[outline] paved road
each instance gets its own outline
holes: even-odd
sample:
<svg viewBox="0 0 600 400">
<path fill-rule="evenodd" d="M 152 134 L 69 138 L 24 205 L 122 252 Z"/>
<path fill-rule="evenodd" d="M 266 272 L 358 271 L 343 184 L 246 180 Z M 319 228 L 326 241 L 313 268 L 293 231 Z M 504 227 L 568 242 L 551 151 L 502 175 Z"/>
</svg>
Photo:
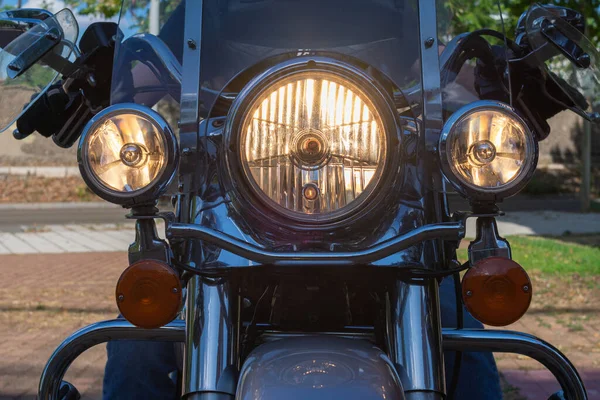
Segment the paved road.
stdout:
<svg viewBox="0 0 600 400">
<path fill-rule="evenodd" d="M 17 205 L 5 204 L 0 204 L 0 232 L 8 232 L 13 233 L 22 232 L 24 227 L 73 224 L 120 224 L 125 221 L 124 216 L 128 213 L 124 208 L 107 203 L 100 202 L 96 203 L 75 203 L 21 204 Z M 542 208 L 547 211 L 572 212 L 578 212 L 579 202 L 575 197 L 554 197 L 550 198 L 519 196 L 515 198 L 506 200 L 500 207 L 509 214 L 522 211 L 538 211 Z M 452 209 L 469 210 L 468 204 L 459 195 L 451 195 L 450 202 Z"/>
<path fill-rule="evenodd" d="M 126 210 L 107 203 L 87 203 L 71 204 L 57 203 L 55 204 L 36 204 L 0 205 L 0 254 L 70 253 L 77 252 L 110 251 L 124 251 L 134 238 L 133 221 L 125 219 Z M 600 233 L 600 213 L 584 214 L 568 212 L 543 210 L 545 211 L 507 211 L 506 216 L 497 219 L 500 236 L 525 235 L 560 236 L 564 234 L 583 234 Z M 467 238 L 475 237 L 475 219 L 469 219 L 467 226 Z M 164 229 L 159 223 L 158 231 L 162 233 Z"/>
<path fill-rule="evenodd" d="M 502 211 L 509 212 L 534 211 L 544 210 L 547 211 L 572 212 L 580 212 L 580 202 L 579 198 L 571 195 L 549 196 L 537 196 L 519 195 L 505 200 L 498 205 Z M 451 210 L 470 210 L 469 202 L 456 193 L 453 193 L 448 196 Z"/>
</svg>

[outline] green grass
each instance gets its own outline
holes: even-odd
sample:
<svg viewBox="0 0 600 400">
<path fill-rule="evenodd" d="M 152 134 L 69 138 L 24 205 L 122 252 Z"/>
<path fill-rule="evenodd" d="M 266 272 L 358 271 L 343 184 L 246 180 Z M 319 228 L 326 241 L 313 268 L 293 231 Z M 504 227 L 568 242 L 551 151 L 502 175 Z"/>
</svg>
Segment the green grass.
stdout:
<svg viewBox="0 0 600 400">
<path fill-rule="evenodd" d="M 550 238 L 530 236 L 513 236 L 507 238 L 511 246 L 513 258 L 516 262 L 520 263 L 526 270 L 539 270 L 544 273 L 549 274 L 570 274 L 577 273 L 581 275 L 600 275 L 600 247 L 569 242 L 564 240 L 570 240 L 577 239 L 573 237 L 557 238 Z M 467 259 L 467 252 L 464 248 L 458 251 L 458 258 L 463 261 Z"/>
</svg>

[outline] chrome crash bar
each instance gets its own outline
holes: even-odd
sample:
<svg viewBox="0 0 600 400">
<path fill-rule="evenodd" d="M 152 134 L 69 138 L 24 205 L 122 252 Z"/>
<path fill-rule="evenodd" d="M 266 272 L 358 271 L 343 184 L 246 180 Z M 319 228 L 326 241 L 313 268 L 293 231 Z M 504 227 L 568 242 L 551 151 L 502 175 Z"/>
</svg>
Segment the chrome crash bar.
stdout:
<svg viewBox="0 0 600 400">
<path fill-rule="evenodd" d="M 465 234 L 465 221 L 425 225 L 365 249 L 351 252 L 273 252 L 238 239 L 210 228 L 198 225 L 178 223 L 171 223 L 167 225 L 166 234 L 168 239 L 193 239 L 205 241 L 237 255 L 256 262 L 277 266 L 291 266 L 324 265 L 322 264 L 345 266 L 369 264 L 380 260 L 425 241 L 429 240 L 440 239 L 452 241 L 458 241 L 463 239 Z"/>
<path fill-rule="evenodd" d="M 443 329 L 443 349 L 451 351 L 501 352 L 526 355 L 540 362 L 553 373 L 564 391 L 565 398 L 571 400 L 587 400 L 587 395 L 582 381 L 573 365 L 558 349 L 538 338 L 524 333 L 509 331 L 465 329 L 459 330 Z M 39 400 L 59 400 L 58 391 L 63 378 L 68 368 L 75 359 L 86 350 L 96 345 L 113 340 L 143 340 L 184 342 L 186 334 L 185 321 L 176 320 L 161 328 L 153 329 L 144 329 L 135 327 L 123 319 L 119 319 L 95 323 L 79 330 L 66 339 L 53 353 L 43 371 L 39 387 Z"/>
<path fill-rule="evenodd" d="M 116 319 L 95 323 L 78 330 L 61 343 L 51 356 L 42 373 L 39 388 L 38 399 L 58 399 L 58 393 L 62 379 L 72 362 L 85 351 L 96 345 L 114 340 L 139 340 L 181 342 L 185 342 L 185 320 L 175 320 L 165 326 L 155 329 L 144 329 L 136 327 L 124 319 Z"/>
<path fill-rule="evenodd" d="M 561 387 L 567 400 L 587 400 L 587 394 L 582 380 L 577 371 L 568 358 L 552 345 L 532 335 L 520 332 L 500 330 L 466 329 L 459 330 L 449 329 L 443 329 L 443 349 L 449 351 L 513 353 L 527 356 L 541 363 L 554 375 Z"/>
</svg>

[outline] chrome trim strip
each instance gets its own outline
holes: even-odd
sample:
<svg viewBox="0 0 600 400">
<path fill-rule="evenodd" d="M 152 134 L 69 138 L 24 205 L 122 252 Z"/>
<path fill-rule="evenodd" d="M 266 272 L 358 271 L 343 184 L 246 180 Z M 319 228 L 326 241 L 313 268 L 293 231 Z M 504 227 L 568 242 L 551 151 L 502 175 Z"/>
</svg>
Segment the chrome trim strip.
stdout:
<svg viewBox="0 0 600 400">
<path fill-rule="evenodd" d="M 465 329 L 461 330 L 443 329 L 443 349 L 450 351 L 506 352 L 526 355 L 539 361 L 554 374 L 565 393 L 566 397 L 571 400 L 587 400 L 587 395 L 584 385 L 575 368 L 567 358 L 556 348 L 535 336 L 513 331 Z M 186 338 L 185 321 L 176 320 L 161 328 L 148 330 L 135 327 L 123 319 L 98 322 L 83 328 L 71 335 L 55 350 L 45 367 L 41 377 L 39 388 L 39 400 L 58 400 L 58 389 L 67 369 L 80 354 L 93 346 L 112 340 L 149 340 L 179 342 L 184 342 Z"/>
<path fill-rule="evenodd" d="M 62 342 L 49 359 L 42 373 L 39 386 L 38 399 L 58 399 L 58 392 L 62 380 L 68 368 L 75 359 L 82 353 L 93 346 L 113 340 L 146 340 L 180 342 L 185 341 L 185 321 L 176 320 L 165 326 L 157 329 L 145 329 L 137 328 L 124 319 L 115 319 L 96 323 L 85 327 L 77 331 Z"/>
<path fill-rule="evenodd" d="M 428 146 L 437 144 L 431 139 L 436 139 L 443 124 L 440 68 L 438 35 L 437 32 L 437 10 L 435 0 L 419 0 L 419 23 L 420 45 L 421 73 L 421 81 L 423 89 L 423 107 L 424 125 L 427 137 L 426 138 Z"/>
<path fill-rule="evenodd" d="M 411 231 L 365 249 L 352 252 L 276 252 L 267 250 L 240 240 L 229 235 L 201 225 L 174 223 L 169 224 L 166 230 L 167 238 L 172 239 L 192 239 L 201 240 L 217 246 L 222 249 L 256 262 L 278 266 L 285 266 L 314 264 L 319 265 L 326 264 L 340 266 L 368 264 L 382 259 L 427 240 L 439 239 L 459 241 L 465 236 L 465 226 L 464 221 L 456 222 L 441 223 L 422 226 Z"/>
<path fill-rule="evenodd" d="M 182 75 L 181 111 L 180 115 L 181 134 L 186 133 L 197 134 L 198 130 L 199 117 L 199 98 L 201 79 L 201 54 L 203 11 L 203 0 L 186 0 L 186 4 L 184 36 L 183 68 Z"/>
<path fill-rule="evenodd" d="M 443 340 L 444 350 L 454 351 L 499 352 L 515 353 L 529 356 L 542 364 L 555 376 L 564 392 L 566 400 L 587 400 L 587 394 L 583 382 L 576 369 L 566 357 L 557 349 L 550 344 L 532 335 L 520 332 L 497 330 L 485 330 L 465 329 L 461 330 L 443 329 Z"/>
</svg>

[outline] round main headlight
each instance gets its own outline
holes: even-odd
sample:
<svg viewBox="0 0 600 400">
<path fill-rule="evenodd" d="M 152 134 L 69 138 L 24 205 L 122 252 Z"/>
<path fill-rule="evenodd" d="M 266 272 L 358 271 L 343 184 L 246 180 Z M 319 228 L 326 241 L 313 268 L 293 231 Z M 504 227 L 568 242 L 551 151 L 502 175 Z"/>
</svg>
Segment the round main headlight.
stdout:
<svg viewBox="0 0 600 400">
<path fill-rule="evenodd" d="M 128 206 L 153 202 L 163 193 L 174 174 L 177 155 L 174 135 L 167 123 L 159 114 L 148 108 L 132 104 L 120 104 L 108 108 L 99 113 L 88 123 L 80 140 L 78 152 L 78 159 L 82 176 L 92 191 L 107 201 Z"/>
<path fill-rule="evenodd" d="M 388 151 L 388 137 L 380 104 L 385 103 L 377 91 L 368 91 L 374 86 L 361 75 L 339 65 L 315 64 L 308 61 L 309 67 L 283 67 L 253 81 L 242 91 L 234 103 L 228 122 L 232 141 L 239 150 L 234 156 L 241 165 L 244 177 L 253 193 L 268 206 L 292 219 L 310 222 L 323 222 L 344 217 L 363 206 L 374 194 L 382 176 Z"/>
<path fill-rule="evenodd" d="M 536 167 L 538 151 L 537 143 L 525 122 L 507 104 L 491 101 L 480 101 L 468 105 L 455 112 L 445 125 L 440 140 L 440 155 L 445 176 L 460 193 L 474 200 L 484 200 L 495 201 L 516 194 L 528 181 Z"/>
</svg>

